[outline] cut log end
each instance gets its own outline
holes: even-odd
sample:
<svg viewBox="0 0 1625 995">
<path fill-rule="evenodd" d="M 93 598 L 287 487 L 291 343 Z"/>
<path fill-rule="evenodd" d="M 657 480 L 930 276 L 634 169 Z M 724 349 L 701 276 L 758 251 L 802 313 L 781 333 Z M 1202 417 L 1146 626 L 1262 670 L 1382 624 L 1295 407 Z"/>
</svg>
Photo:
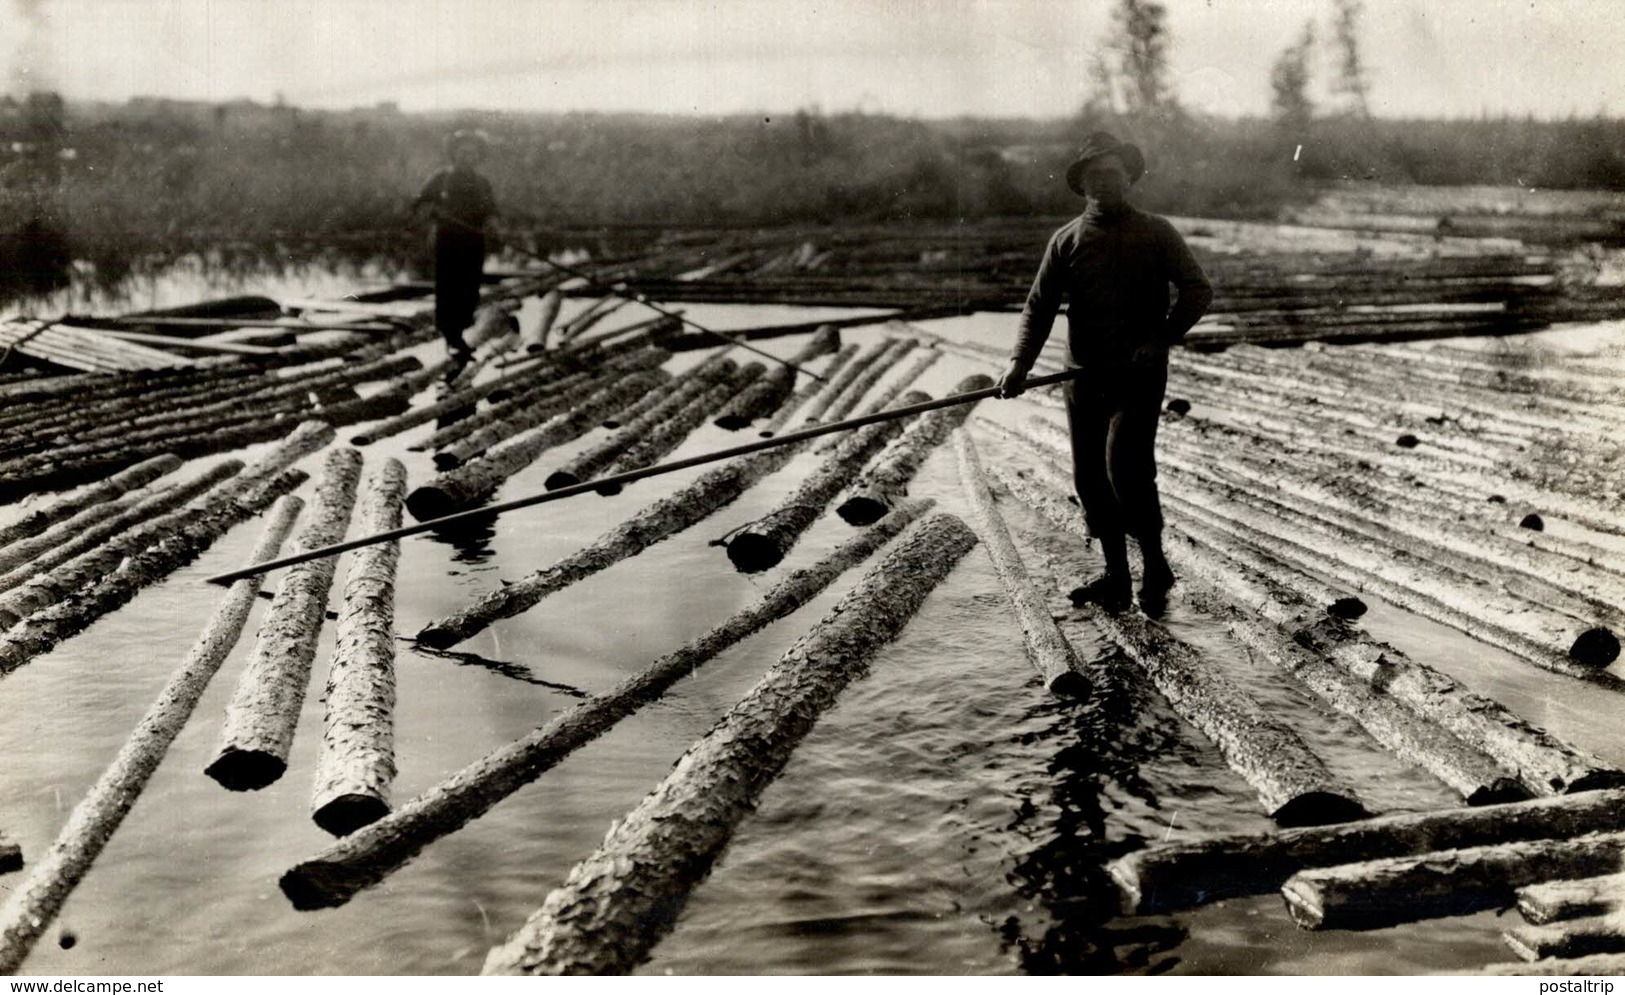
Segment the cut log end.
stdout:
<svg viewBox="0 0 1625 995">
<path fill-rule="evenodd" d="M 737 414 L 727 414 L 714 420 L 713 424 L 720 428 L 730 431 L 737 431 L 749 426 L 751 419 L 743 415 Z"/>
<path fill-rule="evenodd" d="M 21 869 L 24 864 L 21 847 L 16 844 L 0 842 L 0 873 L 7 873 Z"/>
<path fill-rule="evenodd" d="M 855 496 L 836 507 L 838 515 L 849 524 L 860 527 L 870 525 L 885 516 L 889 509 L 883 502 L 867 496 Z"/>
<path fill-rule="evenodd" d="M 775 542 L 764 536 L 746 532 L 731 539 L 726 546 L 727 555 L 736 568 L 743 573 L 757 573 L 765 571 L 779 564 L 783 560 L 784 552 Z"/>
<path fill-rule="evenodd" d="M 406 498 L 406 506 L 410 514 L 419 522 L 446 516 L 459 510 L 457 503 L 442 489 L 429 485 L 415 488 Z"/>
<path fill-rule="evenodd" d="M 1332 617 L 1351 621 L 1359 618 L 1365 614 L 1368 608 L 1365 602 L 1358 597 L 1349 596 L 1338 598 L 1329 605 L 1326 610 Z"/>
<path fill-rule="evenodd" d="M 307 861 L 285 872 L 279 880 L 279 886 L 295 910 L 306 911 L 337 907 L 346 903 L 356 890 L 343 874 L 335 873 L 330 866 L 320 861 Z"/>
<path fill-rule="evenodd" d="M 388 815 L 390 810 L 388 805 L 377 797 L 361 794 L 347 794 L 331 800 L 313 812 L 312 817 L 318 826 L 335 836 L 346 836 Z"/>
<path fill-rule="evenodd" d="M 1281 827 L 1296 827 L 1322 825 L 1352 821 L 1369 817 L 1369 813 L 1357 799 L 1331 791 L 1309 791 L 1297 795 L 1271 813 L 1271 818 Z"/>
<path fill-rule="evenodd" d="M 279 779 L 286 770 L 286 761 L 270 753 L 254 750 L 226 749 L 204 772 L 227 790 L 236 791 L 258 790 L 270 785 Z"/>
<path fill-rule="evenodd" d="M 606 483 L 595 486 L 594 491 L 602 496 L 614 496 L 620 493 L 623 489 L 624 485 L 619 483 Z"/>
<path fill-rule="evenodd" d="M 434 649 L 448 649 L 460 641 L 462 637 L 455 630 L 432 623 L 418 632 L 414 638 L 417 642 Z"/>
<path fill-rule="evenodd" d="M 462 459 L 456 454 L 449 451 L 441 451 L 433 454 L 432 460 L 437 470 L 444 472 L 456 469 L 462 465 Z"/>
<path fill-rule="evenodd" d="M 1057 696 L 1083 700 L 1088 699 L 1092 693 L 1092 684 L 1083 674 L 1069 670 L 1058 675 L 1047 684 L 1047 690 Z"/>
<path fill-rule="evenodd" d="M 1583 667 L 1600 670 L 1610 665 L 1619 657 L 1620 645 L 1618 638 L 1607 628 L 1598 626 L 1585 631 L 1575 639 L 1568 652 L 1569 659 Z"/>
<path fill-rule="evenodd" d="M 1466 804 L 1470 806 L 1492 805 L 1526 800 L 1530 799 L 1530 792 L 1513 777 L 1496 778 L 1490 783 L 1480 785 L 1465 797 Z"/>
<path fill-rule="evenodd" d="M 1290 880 L 1282 886 L 1281 891 L 1291 918 L 1300 928 L 1309 930 L 1318 929 L 1325 921 L 1325 912 L 1316 889 L 1303 886 L 1295 881 Z"/>
<path fill-rule="evenodd" d="M 580 477 L 565 470 L 555 470 L 544 481 L 543 485 L 546 490 L 551 491 L 581 483 Z"/>
</svg>

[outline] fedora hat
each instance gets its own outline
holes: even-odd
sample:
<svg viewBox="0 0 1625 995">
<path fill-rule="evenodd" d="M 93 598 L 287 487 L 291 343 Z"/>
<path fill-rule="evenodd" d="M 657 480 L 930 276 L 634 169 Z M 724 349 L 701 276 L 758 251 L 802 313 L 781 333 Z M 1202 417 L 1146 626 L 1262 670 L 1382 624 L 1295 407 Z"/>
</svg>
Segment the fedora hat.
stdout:
<svg viewBox="0 0 1625 995">
<path fill-rule="evenodd" d="M 1069 188 L 1080 195 L 1084 194 L 1081 183 L 1082 171 L 1090 161 L 1108 154 L 1117 154 L 1126 169 L 1130 185 L 1141 178 L 1145 171 L 1145 158 L 1139 147 L 1131 143 L 1122 142 L 1107 131 L 1095 131 L 1087 136 L 1079 153 L 1066 171 L 1066 181 Z"/>
</svg>

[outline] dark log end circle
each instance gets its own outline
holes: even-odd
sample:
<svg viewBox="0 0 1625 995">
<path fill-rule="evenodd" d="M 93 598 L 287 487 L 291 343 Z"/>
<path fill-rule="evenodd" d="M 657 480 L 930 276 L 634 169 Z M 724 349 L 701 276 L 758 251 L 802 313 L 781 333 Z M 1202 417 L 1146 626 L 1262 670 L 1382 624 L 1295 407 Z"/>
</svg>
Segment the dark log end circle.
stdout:
<svg viewBox="0 0 1625 995">
<path fill-rule="evenodd" d="M 747 427 L 750 423 L 750 418 L 740 414 L 726 414 L 714 420 L 715 426 L 731 431 L 736 431 Z"/>
<path fill-rule="evenodd" d="M 775 432 L 769 429 L 765 429 L 759 432 L 759 437 L 764 438 L 770 438 L 774 436 Z"/>
<path fill-rule="evenodd" d="M 765 537 L 745 531 L 727 542 L 726 551 L 730 560 L 739 571 L 746 573 L 756 573 L 770 569 L 782 561 L 784 553 L 777 544 Z"/>
<path fill-rule="evenodd" d="M 621 422 L 615 418 L 607 418 L 601 423 L 601 427 L 612 430 L 621 427 Z"/>
<path fill-rule="evenodd" d="M 1488 503 L 1505 505 L 1507 502 L 1506 498 L 1502 495 L 1498 494 L 1492 494 L 1487 499 Z"/>
<path fill-rule="evenodd" d="M 459 635 L 453 630 L 431 623 L 416 634 L 415 641 L 434 649 L 448 649 L 460 641 Z"/>
<path fill-rule="evenodd" d="M 1405 448 L 1415 448 L 1419 443 L 1419 439 L 1415 436 L 1409 433 L 1400 435 L 1395 441 L 1395 445 Z"/>
<path fill-rule="evenodd" d="M 1544 531 L 1544 521 L 1538 514 L 1530 513 L 1523 517 L 1519 523 L 1519 527 L 1536 531 Z"/>
<path fill-rule="evenodd" d="M 1345 620 L 1351 620 L 1358 619 L 1366 613 L 1368 607 L 1364 601 L 1357 597 L 1347 596 L 1339 598 L 1327 607 L 1327 612 L 1334 617 Z"/>
<path fill-rule="evenodd" d="M 496 405 L 511 399 L 514 395 L 514 391 L 509 388 L 498 388 L 490 392 L 486 397 L 487 402 L 492 405 Z"/>
<path fill-rule="evenodd" d="M 60 949 L 67 950 L 73 949 L 77 944 L 77 934 L 65 927 L 60 930 L 58 938 L 58 945 Z"/>
<path fill-rule="evenodd" d="M 1580 634 L 1575 640 L 1568 652 L 1569 658 L 1574 662 L 1584 667 L 1596 669 L 1607 667 L 1619 657 L 1620 645 L 1618 638 L 1606 627 L 1595 627 Z"/>
<path fill-rule="evenodd" d="M 279 886 L 296 910 L 307 911 L 340 906 L 354 894 L 354 887 L 347 884 L 344 878 L 327 865 L 319 861 L 311 861 L 297 866 L 284 873 L 279 881 Z"/>
<path fill-rule="evenodd" d="M 205 773 L 227 790 L 236 791 L 258 790 L 268 786 L 278 780 L 286 770 L 285 760 L 257 750 L 228 749 L 205 769 Z"/>
<path fill-rule="evenodd" d="M 441 451 L 433 454 L 432 460 L 437 470 L 444 472 L 458 468 L 463 461 L 455 453 L 448 451 Z"/>
<path fill-rule="evenodd" d="M 572 486 L 581 482 L 578 476 L 565 470 L 555 470 L 544 481 L 543 487 L 549 491 L 555 490 L 565 487 Z"/>
<path fill-rule="evenodd" d="M 1188 400 L 1181 398 L 1175 398 L 1167 402 L 1166 409 L 1175 414 L 1184 415 L 1189 413 L 1191 409 L 1191 404 Z"/>
<path fill-rule="evenodd" d="M 339 797 L 328 803 L 313 813 L 313 820 L 324 830 L 335 836 L 345 836 L 382 818 L 389 813 L 389 807 L 382 800 L 370 796 L 353 794 Z"/>
<path fill-rule="evenodd" d="M 619 483 L 606 483 L 595 486 L 594 491 L 602 496 L 613 496 L 619 494 L 623 489 L 623 485 Z"/>
<path fill-rule="evenodd" d="M 837 508 L 837 512 L 842 519 L 853 526 L 867 526 L 883 518 L 890 510 L 886 504 L 872 498 L 858 496 L 845 501 Z"/>
<path fill-rule="evenodd" d="M 425 485 L 410 492 L 406 499 L 406 505 L 409 513 L 417 520 L 421 522 L 451 514 L 459 510 L 446 492 L 432 485 Z"/>
<path fill-rule="evenodd" d="M 1530 793 L 1513 777 L 1498 778 L 1492 783 L 1480 786 L 1464 798 L 1469 807 L 1523 801 L 1530 798 Z"/>
<path fill-rule="evenodd" d="M 1311 791 L 1296 796 L 1271 813 L 1271 818 L 1281 827 L 1313 826 L 1352 821 L 1369 817 L 1369 813 L 1358 800 L 1331 791 Z"/>
<path fill-rule="evenodd" d="M 1087 700 L 1092 693 L 1092 685 L 1088 678 L 1082 674 L 1075 671 L 1068 671 L 1057 676 L 1048 686 L 1048 690 L 1055 695 L 1074 699 L 1080 701 Z"/>
</svg>

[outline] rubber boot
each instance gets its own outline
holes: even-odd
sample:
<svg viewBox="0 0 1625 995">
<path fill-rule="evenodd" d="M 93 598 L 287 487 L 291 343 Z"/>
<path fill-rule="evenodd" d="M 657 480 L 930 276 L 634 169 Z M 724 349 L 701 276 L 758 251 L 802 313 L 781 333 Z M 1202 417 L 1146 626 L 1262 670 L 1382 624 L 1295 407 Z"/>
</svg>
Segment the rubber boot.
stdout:
<svg viewBox="0 0 1625 995">
<path fill-rule="evenodd" d="M 1071 591 L 1069 597 L 1074 605 L 1095 604 L 1110 613 L 1117 614 L 1127 609 L 1132 599 L 1132 582 L 1128 562 L 1125 538 L 1121 535 L 1114 537 L 1101 538 L 1102 552 L 1106 562 L 1105 569 L 1101 576 Z"/>
</svg>

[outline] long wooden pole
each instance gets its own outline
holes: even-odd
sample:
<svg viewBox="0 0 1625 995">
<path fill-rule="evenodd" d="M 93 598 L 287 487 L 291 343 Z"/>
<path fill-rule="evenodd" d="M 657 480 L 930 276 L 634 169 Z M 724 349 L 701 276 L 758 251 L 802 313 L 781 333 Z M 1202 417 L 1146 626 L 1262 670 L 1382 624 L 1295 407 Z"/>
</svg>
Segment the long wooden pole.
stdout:
<svg viewBox="0 0 1625 995">
<path fill-rule="evenodd" d="M 781 435 L 634 470 L 550 491 L 428 520 L 375 535 L 360 537 L 208 578 L 209 583 L 225 585 L 250 576 L 376 544 L 440 529 L 452 523 L 488 517 L 597 490 L 607 485 L 619 485 L 699 465 L 724 460 L 833 433 L 987 399 L 998 395 L 998 385 L 890 409 L 827 424 L 815 425 Z M 1081 370 L 1070 370 L 1026 380 L 1023 390 L 1069 382 L 1081 375 Z"/>
</svg>

